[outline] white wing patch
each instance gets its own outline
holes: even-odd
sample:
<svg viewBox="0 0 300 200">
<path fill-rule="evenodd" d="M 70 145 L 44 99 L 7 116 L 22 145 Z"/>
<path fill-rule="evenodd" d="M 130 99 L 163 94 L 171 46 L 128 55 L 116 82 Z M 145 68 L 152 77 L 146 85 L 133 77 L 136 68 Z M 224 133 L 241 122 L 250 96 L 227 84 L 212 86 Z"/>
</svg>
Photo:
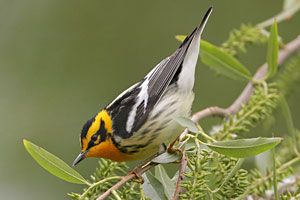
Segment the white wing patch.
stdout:
<svg viewBox="0 0 300 200">
<path fill-rule="evenodd" d="M 127 132 L 131 132 L 135 119 L 138 106 L 144 101 L 144 111 L 145 113 L 148 101 L 148 85 L 149 79 L 148 81 L 147 77 L 140 87 L 141 89 L 141 90 L 137 97 L 137 100 L 134 106 L 133 106 L 131 111 L 130 111 L 126 125 L 126 130 Z"/>
<path fill-rule="evenodd" d="M 140 93 L 138 94 L 137 101 L 130 112 L 128 116 L 128 119 L 126 125 L 126 130 L 127 132 L 131 132 L 135 119 L 136 115 L 137 108 L 143 101 L 144 99 L 144 112 L 145 112 L 148 100 L 148 91 L 147 93 L 148 88 L 148 84 L 149 80 L 147 79 L 145 79 L 145 80 L 140 87 L 141 89 Z"/>
<path fill-rule="evenodd" d="M 141 90 L 138 95 L 137 97 L 137 101 L 134 106 L 133 106 L 131 111 L 129 114 L 128 119 L 126 125 L 126 130 L 127 132 L 131 132 L 135 119 L 138 106 L 144 101 L 144 109 L 143 111 L 145 114 L 147 106 L 149 97 L 148 92 L 149 78 L 150 80 L 151 75 L 155 73 L 155 72 L 162 64 L 163 63 L 169 60 L 169 57 L 168 57 L 158 64 L 145 76 L 145 80 L 144 81 L 139 88 L 141 88 Z"/>
</svg>

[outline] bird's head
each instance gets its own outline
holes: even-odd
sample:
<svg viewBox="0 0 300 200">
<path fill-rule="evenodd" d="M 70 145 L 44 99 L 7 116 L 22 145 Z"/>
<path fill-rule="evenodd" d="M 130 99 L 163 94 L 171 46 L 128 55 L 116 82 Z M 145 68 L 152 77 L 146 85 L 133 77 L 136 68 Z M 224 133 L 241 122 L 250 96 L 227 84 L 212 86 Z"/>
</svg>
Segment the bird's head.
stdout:
<svg viewBox="0 0 300 200">
<path fill-rule="evenodd" d="M 107 158 L 113 160 L 122 160 L 122 156 L 120 151 L 115 145 L 112 139 L 113 135 L 112 120 L 109 114 L 106 110 L 102 110 L 94 117 L 87 121 L 83 127 L 80 137 L 81 143 L 81 152 L 75 160 L 74 159 L 73 166 L 74 166 L 80 162 L 84 159 L 88 157 L 96 157 Z"/>
</svg>

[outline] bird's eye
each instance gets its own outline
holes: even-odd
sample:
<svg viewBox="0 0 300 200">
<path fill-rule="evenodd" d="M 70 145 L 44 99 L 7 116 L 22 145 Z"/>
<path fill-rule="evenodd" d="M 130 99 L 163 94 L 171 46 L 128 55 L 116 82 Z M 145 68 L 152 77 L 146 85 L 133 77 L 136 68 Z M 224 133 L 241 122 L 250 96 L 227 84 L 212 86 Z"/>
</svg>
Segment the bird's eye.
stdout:
<svg viewBox="0 0 300 200">
<path fill-rule="evenodd" d="M 94 134 L 91 138 L 91 140 L 96 141 L 98 139 L 98 135 Z"/>
</svg>

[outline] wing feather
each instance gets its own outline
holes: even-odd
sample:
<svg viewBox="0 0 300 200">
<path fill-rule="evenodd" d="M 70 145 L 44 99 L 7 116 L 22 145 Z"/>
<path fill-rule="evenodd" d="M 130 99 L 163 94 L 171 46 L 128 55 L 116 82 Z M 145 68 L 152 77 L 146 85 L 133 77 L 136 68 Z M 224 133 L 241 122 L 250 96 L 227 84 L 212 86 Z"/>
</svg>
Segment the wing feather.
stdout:
<svg viewBox="0 0 300 200">
<path fill-rule="evenodd" d="M 156 67 L 147 74 L 145 78 L 132 88 L 129 92 L 131 95 L 124 94 L 117 98 L 117 100 L 111 105 L 109 105 L 109 109 L 114 113 L 113 117 L 119 121 L 113 125 L 117 135 L 121 136 L 123 138 L 128 138 L 142 126 L 146 120 L 150 112 L 158 101 L 163 95 L 167 88 L 170 84 L 176 73 L 182 64 L 189 48 L 189 46 L 195 37 L 200 37 L 201 34 L 212 9 L 210 8 L 204 17 L 201 23 L 184 41 L 174 53 L 170 56 L 161 61 Z M 127 105 L 121 105 L 124 101 Z M 134 99 L 132 95 L 132 94 L 134 94 Z M 117 110 L 112 108 L 117 108 L 118 112 Z M 126 123 L 124 120 L 127 119 Z"/>
</svg>

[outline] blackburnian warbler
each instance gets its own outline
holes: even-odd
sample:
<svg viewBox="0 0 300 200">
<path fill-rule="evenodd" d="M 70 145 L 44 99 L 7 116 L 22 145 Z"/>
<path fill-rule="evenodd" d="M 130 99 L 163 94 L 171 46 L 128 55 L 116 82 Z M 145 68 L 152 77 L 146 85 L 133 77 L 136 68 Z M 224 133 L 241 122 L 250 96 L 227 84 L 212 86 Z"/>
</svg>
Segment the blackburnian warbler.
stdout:
<svg viewBox="0 0 300 200">
<path fill-rule="evenodd" d="M 73 165 L 77 164 L 85 158 L 90 157 L 98 157 L 110 159 L 116 161 L 121 161 L 145 159 L 150 156 L 158 152 L 161 145 L 175 140 L 183 129 L 174 121 L 174 118 L 181 117 L 189 117 L 194 96 L 193 90 L 196 65 L 200 47 L 200 40 L 202 32 L 213 9 L 209 8 L 199 26 L 188 36 L 174 53 L 168 57 L 164 59 L 157 65 L 139 82 L 133 85 L 122 93 L 113 101 L 88 121 L 83 127 L 81 134 L 81 152 L 74 161 Z"/>
</svg>

